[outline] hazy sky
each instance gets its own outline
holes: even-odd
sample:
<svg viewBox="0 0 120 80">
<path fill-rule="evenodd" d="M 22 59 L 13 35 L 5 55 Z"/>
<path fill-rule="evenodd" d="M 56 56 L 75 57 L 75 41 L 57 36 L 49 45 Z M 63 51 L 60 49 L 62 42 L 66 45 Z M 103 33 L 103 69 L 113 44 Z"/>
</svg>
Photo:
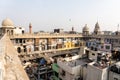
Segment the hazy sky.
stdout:
<svg viewBox="0 0 120 80">
<path fill-rule="evenodd" d="M 74 26 L 75 30 L 79 32 L 81 32 L 85 24 L 89 25 L 90 31 L 93 31 L 95 23 L 98 21 L 101 28 L 101 30 L 113 30 L 113 31 L 117 30 L 117 25 L 120 24 L 120 0 L 0 0 L 0 22 L 7 17 L 11 19 L 14 22 L 15 26 L 22 26 L 26 28 L 28 31 L 28 26 L 30 21 L 31 22 L 33 26 L 33 30 L 36 31 L 43 30 L 47 31 L 51 31 L 55 28 L 62 28 L 66 31 L 71 30 L 71 27 Z"/>
</svg>

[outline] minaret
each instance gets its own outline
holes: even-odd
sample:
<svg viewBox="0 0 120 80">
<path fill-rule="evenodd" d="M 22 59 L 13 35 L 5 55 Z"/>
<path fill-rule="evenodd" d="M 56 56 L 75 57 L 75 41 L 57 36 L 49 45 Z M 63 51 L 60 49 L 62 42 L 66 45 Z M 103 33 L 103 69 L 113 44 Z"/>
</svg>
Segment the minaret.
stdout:
<svg viewBox="0 0 120 80">
<path fill-rule="evenodd" d="M 29 24 L 29 32 L 31 35 L 32 31 L 32 26 L 30 22 Z"/>
</svg>

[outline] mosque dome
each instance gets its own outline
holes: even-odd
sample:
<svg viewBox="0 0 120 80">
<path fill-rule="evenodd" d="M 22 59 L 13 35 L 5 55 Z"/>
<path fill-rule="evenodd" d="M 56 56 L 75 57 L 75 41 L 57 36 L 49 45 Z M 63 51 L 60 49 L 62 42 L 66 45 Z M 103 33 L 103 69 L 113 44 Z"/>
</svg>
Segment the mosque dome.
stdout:
<svg viewBox="0 0 120 80">
<path fill-rule="evenodd" d="M 95 28 L 100 28 L 98 22 L 95 24 Z"/>
<path fill-rule="evenodd" d="M 14 28 L 14 24 L 13 24 L 12 20 L 11 20 L 8 18 L 7 18 L 3 20 L 2 23 L 2 27 L 7 27 Z"/>
<path fill-rule="evenodd" d="M 98 21 L 95 25 L 94 31 L 98 32 L 99 30 L 100 32 L 100 27 L 98 23 Z"/>
<path fill-rule="evenodd" d="M 83 31 L 89 31 L 89 29 L 86 23 L 84 27 L 83 26 Z"/>
</svg>

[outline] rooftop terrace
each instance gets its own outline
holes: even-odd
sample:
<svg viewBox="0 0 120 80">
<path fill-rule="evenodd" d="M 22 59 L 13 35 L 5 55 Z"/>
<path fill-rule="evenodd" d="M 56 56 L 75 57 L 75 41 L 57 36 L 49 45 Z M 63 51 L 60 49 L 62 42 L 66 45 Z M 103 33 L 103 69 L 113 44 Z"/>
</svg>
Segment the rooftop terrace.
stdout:
<svg viewBox="0 0 120 80">
<path fill-rule="evenodd" d="M 79 65 L 83 65 L 91 62 L 90 60 L 86 59 L 76 59 L 78 60 L 74 60 L 67 62 L 68 61 L 64 61 L 65 64 L 71 67 L 74 67 Z"/>
<path fill-rule="evenodd" d="M 80 59 L 78 57 L 80 56 L 75 56 L 67 58 L 71 60 L 61 60 L 59 61 L 66 65 L 70 67 L 73 67 L 86 64 L 92 62 L 91 60 L 87 59 Z M 77 58 L 78 58 L 78 59 L 74 59 Z M 72 61 L 72 59 L 73 59 L 73 60 Z"/>
</svg>

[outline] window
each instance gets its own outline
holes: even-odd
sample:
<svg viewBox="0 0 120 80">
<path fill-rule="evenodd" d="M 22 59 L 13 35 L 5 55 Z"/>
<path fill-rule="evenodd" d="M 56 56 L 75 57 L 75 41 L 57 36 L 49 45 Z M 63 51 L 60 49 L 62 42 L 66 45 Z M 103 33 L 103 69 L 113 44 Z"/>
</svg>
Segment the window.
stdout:
<svg viewBox="0 0 120 80">
<path fill-rule="evenodd" d="M 110 46 L 106 45 L 105 49 L 106 47 L 106 49 L 110 49 Z"/>
<path fill-rule="evenodd" d="M 21 48 L 19 46 L 17 49 L 18 54 L 19 53 L 21 53 Z"/>
<path fill-rule="evenodd" d="M 96 54 L 92 53 L 93 56 L 96 56 L 94 55 Z"/>
<path fill-rule="evenodd" d="M 24 30 L 22 30 L 22 34 L 24 34 Z"/>
<path fill-rule="evenodd" d="M 25 53 L 27 51 L 26 46 L 23 46 L 24 50 Z"/>
<path fill-rule="evenodd" d="M 96 51 L 99 49 L 95 48 L 95 52 Z"/>
<path fill-rule="evenodd" d="M 19 42 L 22 43 L 22 39 L 19 39 Z"/>
<path fill-rule="evenodd" d="M 11 35 L 13 35 L 13 30 L 11 30 Z"/>
<path fill-rule="evenodd" d="M 23 43 L 25 43 L 25 40 L 23 40 Z"/>
<path fill-rule="evenodd" d="M 16 39 L 16 43 L 18 43 L 18 39 Z"/>
<path fill-rule="evenodd" d="M 105 47 L 101 46 L 101 50 L 102 49 Z"/>
</svg>

